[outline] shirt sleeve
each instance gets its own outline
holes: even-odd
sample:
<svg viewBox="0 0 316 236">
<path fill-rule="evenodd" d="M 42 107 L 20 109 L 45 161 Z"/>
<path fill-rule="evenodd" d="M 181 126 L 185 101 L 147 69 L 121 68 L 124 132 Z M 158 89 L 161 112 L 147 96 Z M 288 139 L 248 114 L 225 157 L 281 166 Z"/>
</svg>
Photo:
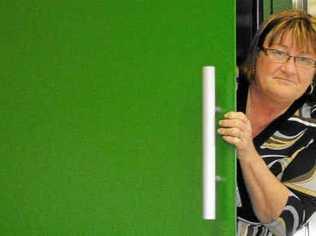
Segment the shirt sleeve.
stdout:
<svg viewBox="0 0 316 236">
<path fill-rule="evenodd" d="M 312 196 L 305 196 L 292 189 L 292 193 L 289 197 L 287 203 L 284 208 L 280 216 L 275 220 L 269 224 L 264 225 L 275 235 L 278 236 L 291 236 L 309 220 L 316 209 L 316 198 Z M 300 195 L 301 197 L 297 196 Z M 293 193 L 296 192 L 296 194 Z"/>
<path fill-rule="evenodd" d="M 308 222 L 311 217 L 316 210 L 316 164 L 315 166 L 316 147 L 315 143 L 298 154 L 295 159 L 286 169 L 281 182 L 288 188 L 291 193 L 285 206 L 280 216 L 275 220 L 269 224 L 264 225 L 269 229 L 269 231 L 278 236 L 291 236 L 307 222 Z"/>
</svg>

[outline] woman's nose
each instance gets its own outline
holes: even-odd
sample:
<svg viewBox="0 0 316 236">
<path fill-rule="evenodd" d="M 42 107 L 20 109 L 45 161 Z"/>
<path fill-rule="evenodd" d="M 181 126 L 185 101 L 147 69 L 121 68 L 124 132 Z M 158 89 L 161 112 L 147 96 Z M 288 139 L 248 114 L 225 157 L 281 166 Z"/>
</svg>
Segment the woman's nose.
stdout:
<svg viewBox="0 0 316 236">
<path fill-rule="evenodd" d="M 295 58 L 294 56 L 289 56 L 288 60 L 282 65 L 282 68 L 286 71 L 290 73 L 296 73 L 297 69 L 296 67 Z"/>
</svg>

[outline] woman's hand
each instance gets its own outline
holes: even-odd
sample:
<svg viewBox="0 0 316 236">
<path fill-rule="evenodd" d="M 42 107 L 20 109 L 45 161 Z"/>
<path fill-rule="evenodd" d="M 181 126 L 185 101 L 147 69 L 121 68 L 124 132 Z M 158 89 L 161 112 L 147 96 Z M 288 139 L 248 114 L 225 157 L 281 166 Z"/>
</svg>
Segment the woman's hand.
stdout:
<svg viewBox="0 0 316 236">
<path fill-rule="evenodd" d="M 219 121 L 219 127 L 218 132 L 226 142 L 235 145 L 238 155 L 238 159 L 246 159 L 250 158 L 255 150 L 252 139 L 252 130 L 250 122 L 244 113 L 240 112 L 229 112 L 224 115 L 224 119 Z"/>
</svg>

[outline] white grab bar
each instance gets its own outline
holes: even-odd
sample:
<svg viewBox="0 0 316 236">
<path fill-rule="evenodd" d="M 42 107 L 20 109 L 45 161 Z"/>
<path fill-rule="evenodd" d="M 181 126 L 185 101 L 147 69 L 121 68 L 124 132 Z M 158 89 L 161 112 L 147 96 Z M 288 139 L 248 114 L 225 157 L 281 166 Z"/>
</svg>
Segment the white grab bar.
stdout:
<svg viewBox="0 0 316 236">
<path fill-rule="evenodd" d="M 215 165 L 216 167 L 215 158 L 215 108 L 216 110 L 215 101 L 215 68 L 212 66 L 204 66 L 203 69 L 203 218 L 207 220 L 212 220 L 216 218 L 216 184 Z"/>
</svg>

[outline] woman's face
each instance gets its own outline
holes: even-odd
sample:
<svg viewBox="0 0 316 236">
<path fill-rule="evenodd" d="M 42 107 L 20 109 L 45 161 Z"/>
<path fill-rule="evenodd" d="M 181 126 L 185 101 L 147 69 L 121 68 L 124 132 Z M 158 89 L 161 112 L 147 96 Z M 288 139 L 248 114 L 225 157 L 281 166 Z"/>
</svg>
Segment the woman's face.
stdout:
<svg viewBox="0 0 316 236">
<path fill-rule="evenodd" d="M 259 54 L 256 65 L 256 72 L 255 85 L 264 96 L 267 96 L 275 102 L 285 104 L 291 103 L 303 94 L 312 82 L 316 69 L 313 67 L 300 66 L 295 63 L 293 57 L 292 57 L 286 62 L 281 62 L 275 59 L 271 54 L 271 49 L 269 56 L 268 51 L 260 51 Z M 280 50 L 278 51 L 272 51 L 272 53 L 284 52 L 291 56 L 308 58 L 316 59 L 316 55 L 298 48 L 294 45 L 291 34 L 284 35 L 283 41 L 273 44 L 270 46 L 264 44 L 264 48 Z"/>
</svg>

